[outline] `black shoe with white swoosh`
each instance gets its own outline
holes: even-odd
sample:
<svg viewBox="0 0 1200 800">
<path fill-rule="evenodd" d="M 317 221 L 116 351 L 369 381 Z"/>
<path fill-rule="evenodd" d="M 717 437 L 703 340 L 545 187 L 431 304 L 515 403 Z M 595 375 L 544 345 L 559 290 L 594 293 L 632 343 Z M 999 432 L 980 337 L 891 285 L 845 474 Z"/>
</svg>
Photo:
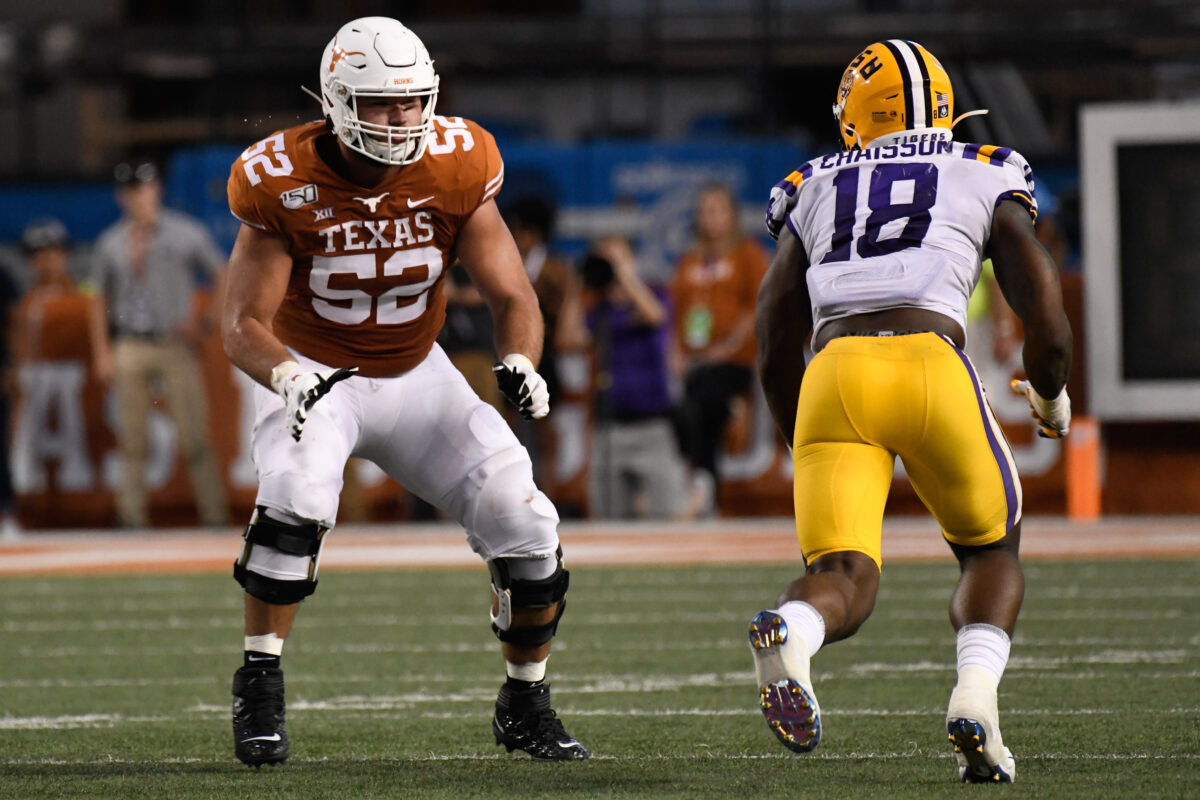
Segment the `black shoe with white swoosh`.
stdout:
<svg viewBox="0 0 1200 800">
<path fill-rule="evenodd" d="M 492 729 L 497 745 L 503 745 L 509 753 L 516 749 L 523 750 L 536 760 L 582 760 L 590 757 L 589 751 L 567 733 L 550 704 L 550 688 L 548 684 L 538 684 L 526 690 L 516 690 L 506 684 L 501 687 L 492 724 Z"/>
<path fill-rule="evenodd" d="M 259 767 L 264 764 L 276 764 L 285 762 L 289 755 L 289 741 L 284 725 L 285 710 L 283 673 L 281 669 L 243 666 L 235 673 L 233 683 L 233 727 L 236 757 L 247 766 Z"/>
</svg>

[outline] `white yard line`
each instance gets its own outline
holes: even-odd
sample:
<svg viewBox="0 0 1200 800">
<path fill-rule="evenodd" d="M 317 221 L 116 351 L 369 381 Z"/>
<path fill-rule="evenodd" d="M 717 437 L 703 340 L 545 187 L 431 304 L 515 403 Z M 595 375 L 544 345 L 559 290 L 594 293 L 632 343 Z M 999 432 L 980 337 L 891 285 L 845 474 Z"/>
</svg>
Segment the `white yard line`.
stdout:
<svg viewBox="0 0 1200 800">
<path fill-rule="evenodd" d="M 332 712 L 351 718 L 406 718 L 437 719 L 490 718 L 491 710 L 445 712 L 441 711 L 412 711 L 417 704 L 447 702 L 447 696 L 414 695 L 404 698 L 342 698 L 329 701 L 310 702 L 300 701 L 289 704 L 289 710 L 296 712 Z M 27 717 L 0 717 L 0 730 L 70 730 L 84 728 L 110 728 L 120 725 L 162 724 L 183 722 L 196 713 L 221 717 L 230 713 L 226 705 L 202 704 L 188 708 L 183 714 L 161 716 L 125 716 L 118 713 Z M 594 709 L 564 708 L 563 713 L 572 717 L 640 718 L 687 717 L 735 717 L 758 718 L 759 711 L 750 704 L 738 708 Z M 1162 717 L 1196 715 L 1200 708 L 1147 709 L 1142 711 L 1106 708 L 1061 709 L 1039 708 L 1004 708 L 1005 717 L 1052 717 L 1148 715 Z M 941 708 L 917 709 L 825 709 L 823 713 L 827 718 L 874 717 L 941 717 L 946 712 Z M 484 699 L 492 699 L 494 691 Z"/>
<path fill-rule="evenodd" d="M 556 691 L 559 695 L 673 692 L 691 688 L 720 689 L 753 685 L 753 672 L 740 671 L 700 673 L 686 676 L 643 675 L 631 679 L 630 675 L 574 673 L 565 671 L 555 672 Z M 203 686 L 226 681 L 224 674 L 152 678 L 105 677 L 78 680 L 49 678 L 0 679 L 0 689 L 83 689 L 162 686 Z M 853 666 L 835 673 L 818 670 L 814 672 L 814 683 L 819 687 L 822 681 L 843 682 L 857 680 L 903 679 L 914 680 L 913 675 L 924 673 L 953 675 L 953 663 L 922 662 L 902 664 L 879 663 Z M 428 697 L 431 702 L 470 700 L 477 696 L 494 695 L 498 678 L 484 681 L 442 676 L 411 675 L 395 678 L 395 684 L 450 683 L 459 688 L 457 692 L 434 695 L 419 693 L 403 695 L 407 699 Z M 1076 679 L 1112 679 L 1111 671 L 1092 672 L 1011 666 L 1005 680 Z M 302 672 L 287 677 L 290 686 L 355 684 L 389 685 L 388 681 L 375 676 L 344 674 L 315 674 Z M 1159 671 L 1139 672 L 1130 676 L 1140 680 L 1165 679 L 1187 679 L 1200 677 L 1199 670 Z M 1063 666 L 1082 664 L 1141 664 L 1186 663 L 1186 658 L 1176 662 L 1149 659 L 1135 662 L 1120 659 L 1104 661 L 1089 657 L 1076 660 L 1055 660 Z"/>
<path fill-rule="evenodd" d="M 355 763 L 379 765 L 431 762 L 461 762 L 521 760 L 519 756 L 498 753 L 482 754 L 447 754 L 430 753 L 418 756 L 394 757 L 345 756 L 329 757 L 291 757 L 288 764 L 328 764 Z M 703 745 L 698 745 L 699 752 L 692 754 L 640 754 L 619 756 L 592 752 L 591 761 L 652 762 L 749 761 L 769 760 L 796 761 L 797 755 L 783 751 L 757 754 L 735 753 L 714 753 Z M 96 759 L 0 759 L 0 764 L 8 766 L 155 766 L 167 764 L 208 765 L 220 768 L 230 765 L 232 759 L 206 759 L 186 757 L 164 757 L 152 759 L 102 758 Z M 1072 762 L 1077 761 L 1200 761 L 1200 753 L 1029 753 L 1023 751 L 1020 755 L 1023 760 Z M 949 760 L 952 756 L 949 752 L 910 750 L 891 752 L 856 751 L 840 752 L 825 750 L 804 754 L 802 761 L 911 760 L 917 758 L 933 761 Z"/>
<path fill-rule="evenodd" d="M 133 617 L 65 620 L 52 618 L 37 620 L 5 619 L 0 625 L 0 632 L 25 634 L 91 631 L 178 631 L 196 629 L 222 629 L 241 621 L 232 610 L 228 616 L 171 616 L 164 620 Z M 744 625 L 750 618 L 745 609 L 726 609 L 722 610 L 662 613 L 644 612 L 592 614 L 572 613 L 569 619 L 572 628 L 589 626 L 608 627 L 650 626 L 723 623 Z M 1190 618 L 1194 613 L 1181 607 L 1152 610 L 1119 609 L 1115 610 L 1091 609 L 1044 611 L 1026 611 L 1021 618 L 1023 622 L 1063 621 L 1158 621 Z M 353 627 L 426 628 L 429 622 L 420 615 L 404 616 L 393 614 L 363 614 L 353 617 Z M 945 611 L 882 610 L 876 611 L 875 618 L 945 623 Z M 310 628 L 345 628 L 347 621 L 345 614 L 334 614 L 322 609 L 303 616 L 303 626 Z M 485 614 L 438 616 L 438 625 L 445 627 L 487 627 Z"/>
<path fill-rule="evenodd" d="M 233 644 L 222 645 L 165 647 L 145 646 L 124 647 L 109 645 L 94 647 L 80 645 L 45 647 L 19 645 L 10 652 L 24 660 L 91 657 L 110 658 L 170 658 L 226 655 L 232 658 L 241 653 Z M 316 655 L 345 654 L 368 654 L 489 653 L 498 652 L 498 645 L 492 639 L 476 643 L 460 642 L 428 645 L 403 643 L 355 642 L 340 644 L 296 643 L 290 651 L 300 658 Z M 709 652 L 744 648 L 745 641 L 743 637 L 716 639 L 686 639 L 667 642 L 628 641 L 619 643 L 555 640 L 554 653 L 583 653 L 593 651 L 638 653 L 647 652 Z M 1013 644 L 1014 659 L 1020 659 L 1022 650 L 1043 648 L 1102 647 L 1128 647 L 1132 645 L 1200 646 L 1200 636 L 1144 637 L 1078 637 L 1066 639 L 1022 636 L 1018 634 Z M 953 648 L 953 637 L 948 633 L 943 637 L 894 637 L 882 639 L 859 637 L 839 643 L 839 648 L 860 648 L 864 649 L 945 647 L 948 654 Z M 395 675 L 395 680 L 407 680 L 409 676 Z M 1152 652 L 1147 649 L 1131 652 Z"/>
</svg>

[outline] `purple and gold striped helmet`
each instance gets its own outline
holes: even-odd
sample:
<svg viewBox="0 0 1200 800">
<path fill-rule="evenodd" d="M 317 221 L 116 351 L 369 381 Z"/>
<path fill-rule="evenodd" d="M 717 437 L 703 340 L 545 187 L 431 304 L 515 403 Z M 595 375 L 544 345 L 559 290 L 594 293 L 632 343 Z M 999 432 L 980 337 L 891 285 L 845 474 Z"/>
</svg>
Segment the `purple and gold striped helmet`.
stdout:
<svg viewBox="0 0 1200 800">
<path fill-rule="evenodd" d="M 864 148 L 880 136 L 904 130 L 917 130 L 930 127 L 951 128 L 953 116 L 953 92 L 949 76 L 938 60 L 921 45 L 912 41 L 893 39 L 871 44 L 852 60 L 843 75 L 833 110 L 845 150 L 854 150 Z"/>
</svg>

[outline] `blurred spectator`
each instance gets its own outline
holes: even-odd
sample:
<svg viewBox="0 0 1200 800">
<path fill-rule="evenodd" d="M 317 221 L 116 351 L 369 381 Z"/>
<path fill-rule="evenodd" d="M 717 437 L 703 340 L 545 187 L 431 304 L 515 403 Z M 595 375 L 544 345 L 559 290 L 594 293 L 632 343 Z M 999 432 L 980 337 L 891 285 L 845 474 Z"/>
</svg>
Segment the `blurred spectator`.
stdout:
<svg viewBox="0 0 1200 800">
<path fill-rule="evenodd" d="M 694 223 L 697 243 L 677 264 L 672 289 L 677 315 L 675 323 L 678 348 L 676 371 L 683 377 L 685 389 L 680 418 L 684 448 L 693 470 L 693 501 L 704 515 L 714 512 L 719 481 L 716 460 L 730 414 L 731 401 L 750 390 L 756 351 L 753 316 L 759 283 L 769 262 L 760 244 L 744 235 L 739 225 L 736 199 L 726 186 L 711 183 L 701 189 L 697 199 Z"/>
<path fill-rule="evenodd" d="M 596 378 L 595 417 L 589 474 L 589 504 L 593 518 L 674 518 L 683 512 L 686 499 L 684 465 L 678 453 L 672 421 L 670 354 L 671 323 L 669 294 L 664 286 L 647 286 L 638 275 L 637 261 L 626 240 L 610 236 L 597 242 L 582 264 L 582 279 L 595 301 L 584 311 L 583 287 L 571 284 L 559 324 L 559 343 L 563 350 L 592 347 Z"/>
<path fill-rule="evenodd" d="M 207 526 L 227 523 L 228 503 L 209 440 L 206 397 L 197 351 L 218 320 L 222 270 L 225 261 L 207 230 L 195 219 L 162 207 L 162 185 L 154 163 L 119 164 L 115 171 L 117 201 L 124 215 L 99 236 L 93 254 L 92 284 L 97 296 L 92 328 L 98 345 L 95 364 L 100 380 L 114 379 L 119 406 L 119 442 L 123 465 L 122 489 L 117 497 L 118 522 L 123 526 L 139 528 L 149 525 L 144 474 L 148 449 L 147 421 L 159 382 L 178 432 L 181 449 L 190 474 L 201 522 Z M 198 272 L 208 277 L 214 288 L 213 300 L 204 314 L 197 311 Z"/>
<path fill-rule="evenodd" d="M 7 339 L 0 351 L 0 368 L 3 374 L 3 385 L 0 389 L 0 465 L 0 540 L 14 540 L 20 537 L 20 528 L 16 518 L 16 503 L 9 461 L 9 437 L 12 400 L 17 395 L 17 383 L 12 361 L 22 341 L 21 332 L 16 324 L 17 318 L 12 312 L 19 298 L 19 289 L 6 270 L 0 269 L 0 327 Z M 64 254 L 62 259 L 65 271 L 65 254 L 69 239 L 64 226 L 55 220 L 46 220 L 29 225 L 22 235 L 22 248 L 31 261 L 37 258 L 36 253 L 47 248 L 61 250 Z"/>
<path fill-rule="evenodd" d="M 93 301 L 77 288 L 69 273 L 71 241 L 67 227 L 58 219 L 44 218 L 30 223 L 23 232 L 21 244 L 31 272 L 31 286 L 19 303 L 6 330 L 11 336 L 11 352 L 15 365 L 16 379 L 5 386 L 12 385 L 14 394 L 23 398 L 15 431 L 11 460 L 19 485 L 30 483 L 30 479 L 23 476 L 29 468 L 29 457 L 37 448 L 34 439 L 44 427 L 38 424 L 20 424 L 31 415 L 55 413 L 52 408 L 29 407 L 27 398 L 38 395 L 35 386 L 46 377 L 43 368 L 78 362 L 82 342 L 87 349 L 81 351 L 91 356 L 89 318 Z M 6 501 L 12 503 L 7 460 L 0 468 L 0 491 Z M 82 425 L 82 419 L 65 419 L 60 416 L 56 421 L 59 430 L 71 425 Z M 6 515 L 4 538 L 11 538 L 16 524 L 9 526 Z M 6 417 L 2 426 L 5 436 L 9 428 Z"/>
<path fill-rule="evenodd" d="M 547 383 L 552 410 L 559 396 L 560 384 L 555 343 L 560 316 L 569 280 L 570 268 L 566 261 L 549 250 L 548 243 L 553 235 L 556 215 L 555 208 L 542 197 L 528 195 L 518 197 L 505 207 L 504 217 L 516 243 L 527 273 L 537 296 L 545 325 L 543 351 L 538 370 Z M 535 477 L 539 483 L 548 483 L 547 477 L 553 472 L 552 465 L 556 444 L 553 426 L 528 424 L 523 421 L 517 425 L 519 437 L 529 450 L 534 466 Z"/>
</svg>

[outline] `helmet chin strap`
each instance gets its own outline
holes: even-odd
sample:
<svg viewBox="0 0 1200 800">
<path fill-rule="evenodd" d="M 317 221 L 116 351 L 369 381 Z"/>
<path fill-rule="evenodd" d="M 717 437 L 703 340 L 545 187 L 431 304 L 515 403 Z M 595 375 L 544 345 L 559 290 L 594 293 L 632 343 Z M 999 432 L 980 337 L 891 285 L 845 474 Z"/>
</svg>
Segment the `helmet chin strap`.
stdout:
<svg viewBox="0 0 1200 800">
<path fill-rule="evenodd" d="M 843 139 L 843 145 L 846 151 L 862 150 L 864 146 L 864 143 L 861 134 L 853 127 L 842 124 L 839 119 L 839 124 L 841 127 Z M 851 147 L 845 147 L 844 137 L 846 132 L 852 133 L 857 143 Z"/>
<path fill-rule="evenodd" d="M 985 115 L 989 113 L 988 109 L 979 109 L 963 113 L 953 120 L 950 126 L 951 131 L 960 122 L 966 118 L 978 115 Z"/>
</svg>

